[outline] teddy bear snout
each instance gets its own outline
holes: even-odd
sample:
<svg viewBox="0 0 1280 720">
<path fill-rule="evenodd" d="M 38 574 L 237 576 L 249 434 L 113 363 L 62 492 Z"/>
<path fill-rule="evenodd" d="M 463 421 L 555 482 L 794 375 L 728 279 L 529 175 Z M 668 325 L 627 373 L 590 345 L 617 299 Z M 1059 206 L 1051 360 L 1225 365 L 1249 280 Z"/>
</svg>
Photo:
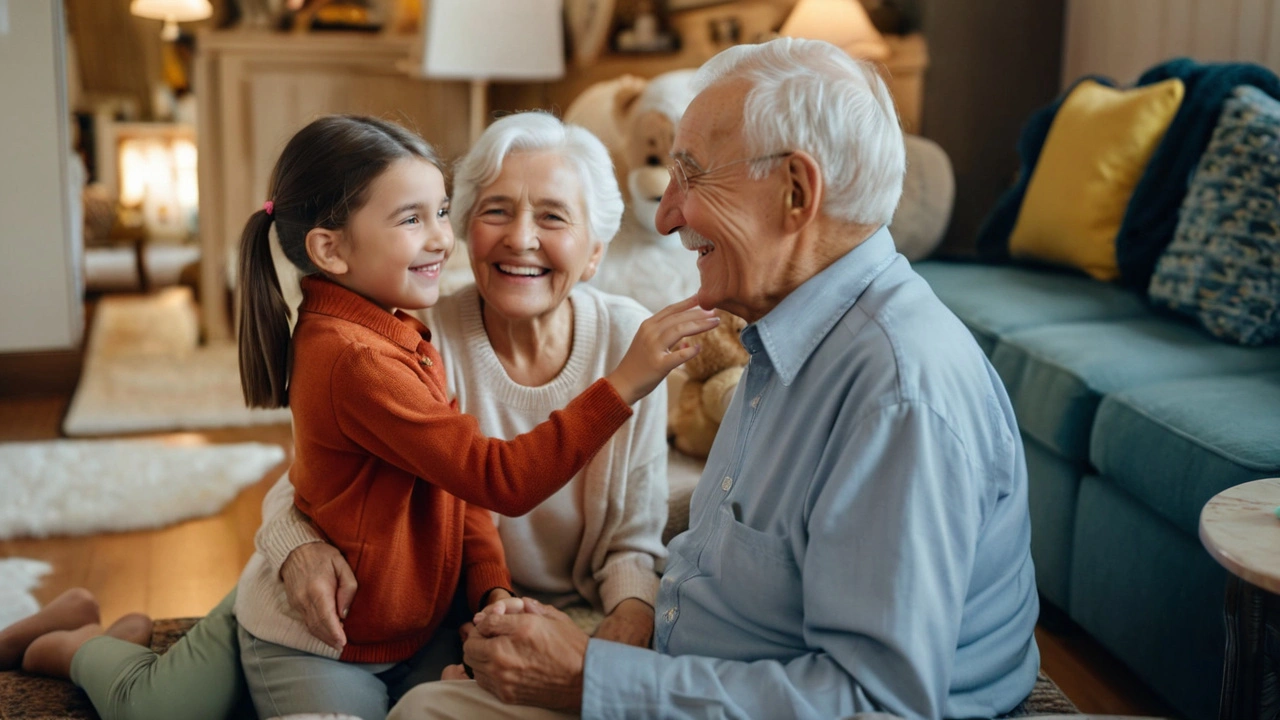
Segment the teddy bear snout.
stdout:
<svg viewBox="0 0 1280 720">
<path fill-rule="evenodd" d="M 654 203 L 660 202 L 670 179 L 669 173 L 664 166 L 659 165 L 655 167 L 648 166 L 637 169 L 632 172 L 634 180 L 632 187 L 645 199 Z"/>
</svg>

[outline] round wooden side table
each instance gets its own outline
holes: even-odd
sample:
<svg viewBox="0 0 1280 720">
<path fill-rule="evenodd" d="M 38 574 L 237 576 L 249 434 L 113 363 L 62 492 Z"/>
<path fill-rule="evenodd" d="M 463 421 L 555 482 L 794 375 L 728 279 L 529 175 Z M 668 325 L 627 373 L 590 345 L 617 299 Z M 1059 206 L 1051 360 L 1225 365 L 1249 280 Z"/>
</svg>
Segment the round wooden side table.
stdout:
<svg viewBox="0 0 1280 720">
<path fill-rule="evenodd" d="M 1280 478 L 1269 478 L 1245 483 L 1225 490 L 1212 498 L 1202 510 L 1199 529 L 1202 542 L 1212 557 L 1231 573 L 1226 592 L 1225 611 L 1227 636 L 1219 720 L 1236 720 L 1280 717 L 1280 519 L 1275 515 L 1280 502 Z"/>
</svg>

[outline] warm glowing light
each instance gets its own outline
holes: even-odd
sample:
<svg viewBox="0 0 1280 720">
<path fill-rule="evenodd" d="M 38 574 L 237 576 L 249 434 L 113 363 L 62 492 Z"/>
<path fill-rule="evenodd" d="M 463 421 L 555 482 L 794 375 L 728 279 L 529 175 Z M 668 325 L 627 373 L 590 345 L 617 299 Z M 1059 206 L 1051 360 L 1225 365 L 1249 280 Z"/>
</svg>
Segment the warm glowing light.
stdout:
<svg viewBox="0 0 1280 720">
<path fill-rule="evenodd" d="M 126 209 L 141 213 L 143 223 L 152 236 L 184 237 L 194 232 L 198 202 L 197 162 L 195 145 L 189 138 L 127 138 L 119 146 L 120 202 Z"/>
</svg>

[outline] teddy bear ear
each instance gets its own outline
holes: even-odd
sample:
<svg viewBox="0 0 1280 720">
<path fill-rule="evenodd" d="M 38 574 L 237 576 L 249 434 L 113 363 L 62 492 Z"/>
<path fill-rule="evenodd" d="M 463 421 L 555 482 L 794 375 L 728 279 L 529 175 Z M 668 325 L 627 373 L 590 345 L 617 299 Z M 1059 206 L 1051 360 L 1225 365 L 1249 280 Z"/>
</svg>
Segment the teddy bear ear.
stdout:
<svg viewBox="0 0 1280 720">
<path fill-rule="evenodd" d="M 648 84 L 646 79 L 631 75 L 624 75 L 618 79 L 617 89 L 614 96 L 614 115 L 617 122 L 623 123 Z"/>
</svg>

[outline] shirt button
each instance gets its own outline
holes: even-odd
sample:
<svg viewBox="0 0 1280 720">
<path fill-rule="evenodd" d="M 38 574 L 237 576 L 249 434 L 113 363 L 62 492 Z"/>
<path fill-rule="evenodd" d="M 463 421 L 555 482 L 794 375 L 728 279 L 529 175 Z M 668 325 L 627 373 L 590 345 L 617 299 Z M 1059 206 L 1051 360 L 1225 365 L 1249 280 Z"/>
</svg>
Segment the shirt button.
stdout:
<svg viewBox="0 0 1280 720">
<path fill-rule="evenodd" d="M 733 482 L 732 478 L 728 476 L 725 476 L 722 481 L 721 486 L 722 490 L 726 492 L 729 491 L 732 486 Z"/>
<path fill-rule="evenodd" d="M 758 407 L 762 396 L 757 396 L 752 399 L 750 404 L 753 409 Z"/>
<path fill-rule="evenodd" d="M 665 614 L 666 622 L 673 622 L 676 616 L 676 609 L 673 605 Z"/>
</svg>

